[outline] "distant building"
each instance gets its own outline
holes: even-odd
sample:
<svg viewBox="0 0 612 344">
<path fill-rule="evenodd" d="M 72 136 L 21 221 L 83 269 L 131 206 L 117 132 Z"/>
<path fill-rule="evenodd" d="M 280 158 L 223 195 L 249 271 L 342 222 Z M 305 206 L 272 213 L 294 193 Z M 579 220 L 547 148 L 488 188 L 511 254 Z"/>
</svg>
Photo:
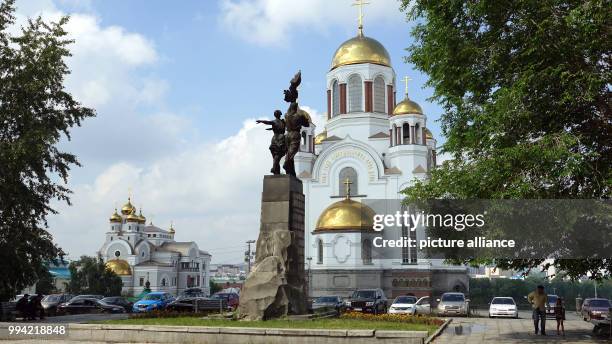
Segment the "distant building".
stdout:
<svg viewBox="0 0 612 344">
<path fill-rule="evenodd" d="M 152 224 L 145 225 L 146 219 L 141 212 L 136 215 L 136 209 L 128 197 L 128 202 L 122 207 L 120 215 L 116 209 L 109 219 L 110 227 L 106 234 L 106 239 L 99 252 L 107 267 L 119 275 L 123 282 L 122 293 L 128 295 L 137 295 L 142 292 L 149 281 L 151 291 L 166 291 L 178 296 L 185 288 L 198 287 L 204 290 L 206 294 L 210 293 L 209 287 L 210 275 L 209 268 L 211 256 L 208 252 L 201 250 L 194 241 L 178 242 L 174 240 L 176 232 L 172 225 L 168 230 L 157 227 Z"/>
</svg>

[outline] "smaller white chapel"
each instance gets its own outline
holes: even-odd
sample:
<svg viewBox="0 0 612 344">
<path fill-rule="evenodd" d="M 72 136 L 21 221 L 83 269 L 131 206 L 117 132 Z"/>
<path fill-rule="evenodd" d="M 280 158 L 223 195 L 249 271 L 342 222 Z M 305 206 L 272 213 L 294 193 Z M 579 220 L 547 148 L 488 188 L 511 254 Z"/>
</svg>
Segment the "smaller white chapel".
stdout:
<svg viewBox="0 0 612 344">
<path fill-rule="evenodd" d="M 209 286 L 210 274 L 209 269 L 211 256 L 208 252 L 201 250 L 195 242 L 191 241 L 181 242 L 175 241 L 176 232 L 172 225 L 166 230 L 155 226 L 151 223 L 147 225 L 141 209 L 138 215 L 129 197 L 128 202 L 122 207 L 120 215 L 116 208 L 109 220 L 109 229 L 106 233 L 106 240 L 99 252 L 107 267 L 121 277 L 123 284 L 122 295 L 137 295 L 141 293 L 149 281 L 151 291 L 165 291 L 177 296 L 187 288 L 199 287 L 207 294 L 210 294 Z"/>
</svg>

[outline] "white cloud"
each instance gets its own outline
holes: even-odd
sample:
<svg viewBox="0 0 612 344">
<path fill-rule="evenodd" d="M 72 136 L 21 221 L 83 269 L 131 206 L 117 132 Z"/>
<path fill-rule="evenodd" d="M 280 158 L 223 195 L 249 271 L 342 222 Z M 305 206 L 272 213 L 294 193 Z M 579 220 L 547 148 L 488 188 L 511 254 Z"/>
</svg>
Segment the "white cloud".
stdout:
<svg viewBox="0 0 612 344">
<path fill-rule="evenodd" d="M 179 154 L 162 157 L 150 163 L 139 165 L 124 162 L 116 163 L 107 168 L 91 182 L 74 186 L 73 206 L 57 204 L 61 215 L 53 218 L 52 231 L 60 244 L 71 256 L 86 253 L 93 254 L 103 243 L 104 234 L 108 227 L 108 219 L 115 206 L 121 207 L 128 194 L 128 189 L 132 190 L 134 203 L 139 207 L 143 206 L 144 214 L 157 225 L 166 228 L 174 221 L 178 241 L 195 241 L 204 249 L 241 246 L 245 240 L 257 238 L 259 227 L 260 199 L 263 176 L 269 173 L 271 158 L 268 150 L 270 135 L 265 126 L 256 124 L 254 118 L 245 121 L 237 133 L 217 142 L 197 144 Z M 231 253 L 220 251 L 218 257 L 212 257 L 215 262 L 240 262 L 241 249 Z M 304 105 L 303 109 L 309 112 L 314 122 L 321 124 L 322 116 L 314 109 Z"/>
<path fill-rule="evenodd" d="M 303 30 L 324 32 L 333 26 L 341 26 L 346 28 L 357 27 L 357 10 L 351 6 L 352 1 L 324 0 L 293 1 L 289 2 L 284 0 L 222 0 L 220 4 L 221 12 L 221 25 L 239 37 L 253 43 L 261 45 L 282 45 L 287 43 L 295 30 Z M 401 23 L 406 16 L 399 11 L 400 4 L 398 0 L 374 0 L 364 8 L 364 26 L 375 25 L 378 21 L 387 24 L 394 22 Z"/>
</svg>

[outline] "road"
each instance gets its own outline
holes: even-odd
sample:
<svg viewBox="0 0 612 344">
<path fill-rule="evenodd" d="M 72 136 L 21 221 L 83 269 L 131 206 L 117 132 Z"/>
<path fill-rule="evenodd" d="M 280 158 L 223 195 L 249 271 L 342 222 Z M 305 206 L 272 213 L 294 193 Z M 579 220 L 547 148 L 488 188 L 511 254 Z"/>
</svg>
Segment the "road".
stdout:
<svg viewBox="0 0 612 344">
<path fill-rule="evenodd" d="M 119 319 L 127 319 L 129 315 L 125 313 L 121 314 L 108 314 L 102 313 L 100 314 L 81 314 L 71 315 L 55 316 L 47 317 L 43 320 L 29 321 L 29 322 L 34 323 L 58 323 L 62 324 L 69 323 L 88 323 L 94 321 L 104 320 Z M 28 322 L 21 322 L 19 323 L 27 324 Z"/>
<path fill-rule="evenodd" d="M 564 324 L 566 332 L 565 338 L 556 334 L 556 319 L 547 319 L 546 323 L 547 333 L 546 337 L 534 334 L 533 322 L 531 318 L 531 312 L 525 311 L 519 311 L 519 319 L 491 318 L 486 317 L 454 318 L 450 324 L 439 337 L 434 340 L 434 344 L 476 344 L 493 343 L 497 344 L 532 343 L 608 343 L 612 341 L 606 338 L 592 336 L 593 325 L 584 321 L 572 312 L 567 312 Z"/>
</svg>

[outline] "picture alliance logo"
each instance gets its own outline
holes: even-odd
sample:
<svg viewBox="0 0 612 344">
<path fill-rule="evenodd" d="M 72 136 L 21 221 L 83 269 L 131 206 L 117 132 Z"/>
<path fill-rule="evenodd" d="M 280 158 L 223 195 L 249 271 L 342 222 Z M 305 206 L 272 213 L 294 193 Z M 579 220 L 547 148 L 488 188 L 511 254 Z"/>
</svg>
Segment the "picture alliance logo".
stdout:
<svg viewBox="0 0 612 344">
<path fill-rule="evenodd" d="M 395 214 L 377 214 L 373 216 L 373 229 L 376 231 L 381 231 L 388 227 L 405 227 L 412 231 L 419 227 L 425 227 L 452 228 L 458 231 L 462 231 L 468 228 L 476 227 L 480 228 L 485 225 L 485 218 L 486 212 L 479 214 L 427 214 L 423 211 L 415 213 L 397 211 Z"/>
</svg>

